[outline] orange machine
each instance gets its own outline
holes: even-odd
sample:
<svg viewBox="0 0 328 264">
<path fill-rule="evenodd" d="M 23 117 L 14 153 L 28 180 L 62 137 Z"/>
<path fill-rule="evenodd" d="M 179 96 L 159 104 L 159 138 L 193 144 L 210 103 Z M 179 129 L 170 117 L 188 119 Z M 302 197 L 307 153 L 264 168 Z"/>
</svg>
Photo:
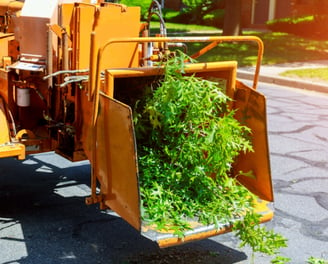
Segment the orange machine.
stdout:
<svg viewBox="0 0 328 264">
<path fill-rule="evenodd" d="M 140 23 L 140 8 L 102 2 L 93 3 L 86 1 L 58 0 L 25 0 L 25 2 L 0 0 L 1 29 L 0 38 L 0 56 L 1 60 L 0 77 L 0 158 L 15 157 L 23 160 L 27 154 L 49 151 L 53 151 L 73 161 L 89 159 L 92 167 L 91 182 L 91 195 L 86 200 L 87 204 L 100 203 L 101 208 L 111 208 L 145 236 L 158 242 L 161 247 L 170 246 L 219 234 L 230 231 L 230 226 L 203 226 L 198 223 L 192 223 L 193 229 L 185 233 L 183 240 L 169 232 L 159 233 L 143 223 L 140 214 L 140 199 L 139 194 L 136 146 L 131 108 L 125 99 L 137 83 L 140 90 L 164 72 L 152 62 L 171 52 L 172 48 L 188 42 L 205 42 L 209 44 L 191 56 L 200 56 L 221 42 L 228 41 L 251 41 L 258 45 L 258 61 L 252 88 L 236 80 L 237 62 L 233 61 L 198 63 L 190 63 L 185 71 L 207 78 L 219 78 L 224 81 L 226 92 L 234 100 L 233 107 L 237 109 L 237 118 L 245 120 L 252 131 L 254 152 L 239 156 L 233 170 L 253 171 L 256 177 L 252 178 L 240 178 L 241 182 L 260 199 L 258 207 L 263 216 L 262 221 L 269 221 L 274 215 L 267 205 L 273 198 L 268 151 L 265 102 L 264 96 L 256 91 L 259 69 L 264 46 L 259 38 L 251 37 L 167 37 L 164 23 L 161 18 L 161 34 L 155 38 L 148 35 L 149 23 Z M 150 7 L 156 11 L 156 2 Z"/>
</svg>

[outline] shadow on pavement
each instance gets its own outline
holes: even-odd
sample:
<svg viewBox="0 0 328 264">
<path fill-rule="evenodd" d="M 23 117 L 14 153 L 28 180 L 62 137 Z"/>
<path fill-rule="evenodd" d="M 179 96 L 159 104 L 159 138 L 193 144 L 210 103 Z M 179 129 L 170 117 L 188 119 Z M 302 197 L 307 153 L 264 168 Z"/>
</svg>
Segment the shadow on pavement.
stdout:
<svg viewBox="0 0 328 264">
<path fill-rule="evenodd" d="M 96 206 L 86 206 L 83 199 L 89 194 L 90 167 L 88 162 L 72 163 L 52 153 L 29 155 L 25 161 L 18 161 L 14 159 L 0 159 L 0 262 L 4 264 L 17 263 L 24 264 L 47 263 L 51 264 L 96 263 L 207 263 L 235 263 L 248 258 L 244 253 L 215 242 L 209 239 L 171 248 L 159 249 L 156 244 L 143 237 L 133 228 L 120 218 L 99 210 Z"/>
</svg>

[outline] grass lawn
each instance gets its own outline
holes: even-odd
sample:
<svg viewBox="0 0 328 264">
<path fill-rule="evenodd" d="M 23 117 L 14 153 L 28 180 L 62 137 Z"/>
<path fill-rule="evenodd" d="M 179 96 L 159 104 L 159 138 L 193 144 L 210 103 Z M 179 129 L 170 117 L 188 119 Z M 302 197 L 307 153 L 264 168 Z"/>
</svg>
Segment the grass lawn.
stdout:
<svg viewBox="0 0 328 264">
<path fill-rule="evenodd" d="M 296 62 L 316 60 L 328 60 L 328 41 L 321 41 L 306 39 L 285 33 L 281 33 L 253 31 L 244 31 L 242 35 L 254 35 L 260 37 L 264 43 L 264 56 L 261 64 L 271 64 L 291 62 Z M 247 66 L 254 65 L 256 61 L 257 48 L 256 45 L 249 43 L 222 43 L 215 48 L 198 59 L 200 61 L 204 61 L 237 60 L 240 66 Z M 220 31 L 218 29 L 211 27 L 205 27 L 197 25 L 188 25 L 167 23 L 166 25 L 169 36 L 176 35 L 180 36 L 201 35 L 207 36 L 216 35 L 220 35 Z M 194 43 L 189 45 L 189 50 L 188 54 L 192 54 L 198 49 L 205 45 L 204 43 Z M 151 27 L 154 31 L 159 32 L 159 26 L 158 22 L 152 22 Z"/>
<path fill-rule="evenodd" d="M 315 80 L 328 82 L 328 67 L 322 67 L 324 68 L 309 69 L 305 69 L 289 70 L 284 72 L 279 75 L 283 76 L 290 77 L 296 77 L 311 80 Z"/>
<path fill-rule="evenodd" d="M 221 31 L 220 29 L 213 27 L 209 26 L 205 26 L 192 24 L 180 24 L 172 23 L 166 22 L 168 23 L 165 23 L 168 33 L 168 35 L 178 33 L 190 33 L 196 31 Z M 153 28 L 158 34 L 159 28 L 159 22 L 158 22 L 155 21 L 150 23 L 151 28 Z"/>
</svg>

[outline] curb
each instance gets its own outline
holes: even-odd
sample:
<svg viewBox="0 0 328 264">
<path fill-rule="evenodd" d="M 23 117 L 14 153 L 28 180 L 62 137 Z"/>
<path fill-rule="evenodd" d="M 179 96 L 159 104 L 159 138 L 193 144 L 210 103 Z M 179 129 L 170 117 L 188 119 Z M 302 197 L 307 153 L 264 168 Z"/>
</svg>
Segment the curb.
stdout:
<svg viewBox="0 0 328 264">
<path fill-rule="evenodd" d="M 287 78 L 275 76 L 271 76 L 263 74 L 260 74 L 259 78 L 259 82 L 270 83 L 277 84 L 275 85 L 287 86 L 290 88 L 296 88 L 314 91 L 324 93 L 328 93 L 328 83 L 326 84 L 315 83 L 307 81 L 297 80 L 298 79 Z M 254 74 L 247 71 L 242 70 L 238 70 L 237 73 L 237 77 L 241 79 L 253 80 L 254 78 Z"/>
</svg>

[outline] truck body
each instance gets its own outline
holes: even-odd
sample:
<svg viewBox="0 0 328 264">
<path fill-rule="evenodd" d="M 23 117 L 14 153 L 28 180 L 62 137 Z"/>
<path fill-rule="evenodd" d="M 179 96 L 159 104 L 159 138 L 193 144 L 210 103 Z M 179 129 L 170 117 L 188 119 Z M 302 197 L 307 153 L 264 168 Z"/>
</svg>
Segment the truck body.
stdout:
<svg viewBox="0 0 328 264">
<path fill-rule="evenodd" d="M 237 179 L 259 198 L 258 210 L 262 215 L 262 222 L 269 221 L 274 215 L 268 204 L 273 201 L 267 134 L 265 97 L 256 90 L 260 64 L 263 51 L 263 43 L 256 37 L 167 37 L 161 20 L 161 33 L 155 37 L 149 35 L 149 20 L 146 24 L 141 22 L 139 7 L 128 7 L 123 5 L 103 2 L 60 0 L 38 0 L 14 1 L 0 0 L 1 31 L 0 36 L 0 158 L 15 157 L 22 160 L 29 154 L 52 151 L 72 161 L 89 160 L 91 165 L 91 196 L 85 199 L 87 204 L 99 203 L 101 209 L 109 208 L 117 213 L 143 235 L 157 242 L 160 247 L 167 247 L 224 233 L 232 230 L 229 224 L 218 227 L 213 225 L 205 226 L 196 221 L 191 223 L 193 228 L 185 233 L 183 239 L 169 231 L 160 232 L 142 221 L 140 209 L 140 198 L 138 178 L 138 165 L 131 105 L 130 104 L 135 90 L 141 90 L 164 74 L 162 69 L 153 63 L 163 56 L 171 53 L 170 48 L 183 46 L 182 43 L 202 42 L 209 44 L 192 55 L 196 58 L 224 41 L 236 42 L 249 41 L 258 45 L 258 61 L 255 72 L 253 86 L 249 87 L 236 79 L 237 61 L 225 61 L 187 64 L 186 74 L 195 74 L 203 78 L 218 78 L 224 81 L 226 94 L 233 99 L 231 107 L 236 110 L 236 118 L 245 121 L 252 131 L 252 142 L 254 149 L 253 153 L 240 154 L 232 169 L 236 171 L 254 171 L 255 178 L 241 176 Z"/>
</svg>

